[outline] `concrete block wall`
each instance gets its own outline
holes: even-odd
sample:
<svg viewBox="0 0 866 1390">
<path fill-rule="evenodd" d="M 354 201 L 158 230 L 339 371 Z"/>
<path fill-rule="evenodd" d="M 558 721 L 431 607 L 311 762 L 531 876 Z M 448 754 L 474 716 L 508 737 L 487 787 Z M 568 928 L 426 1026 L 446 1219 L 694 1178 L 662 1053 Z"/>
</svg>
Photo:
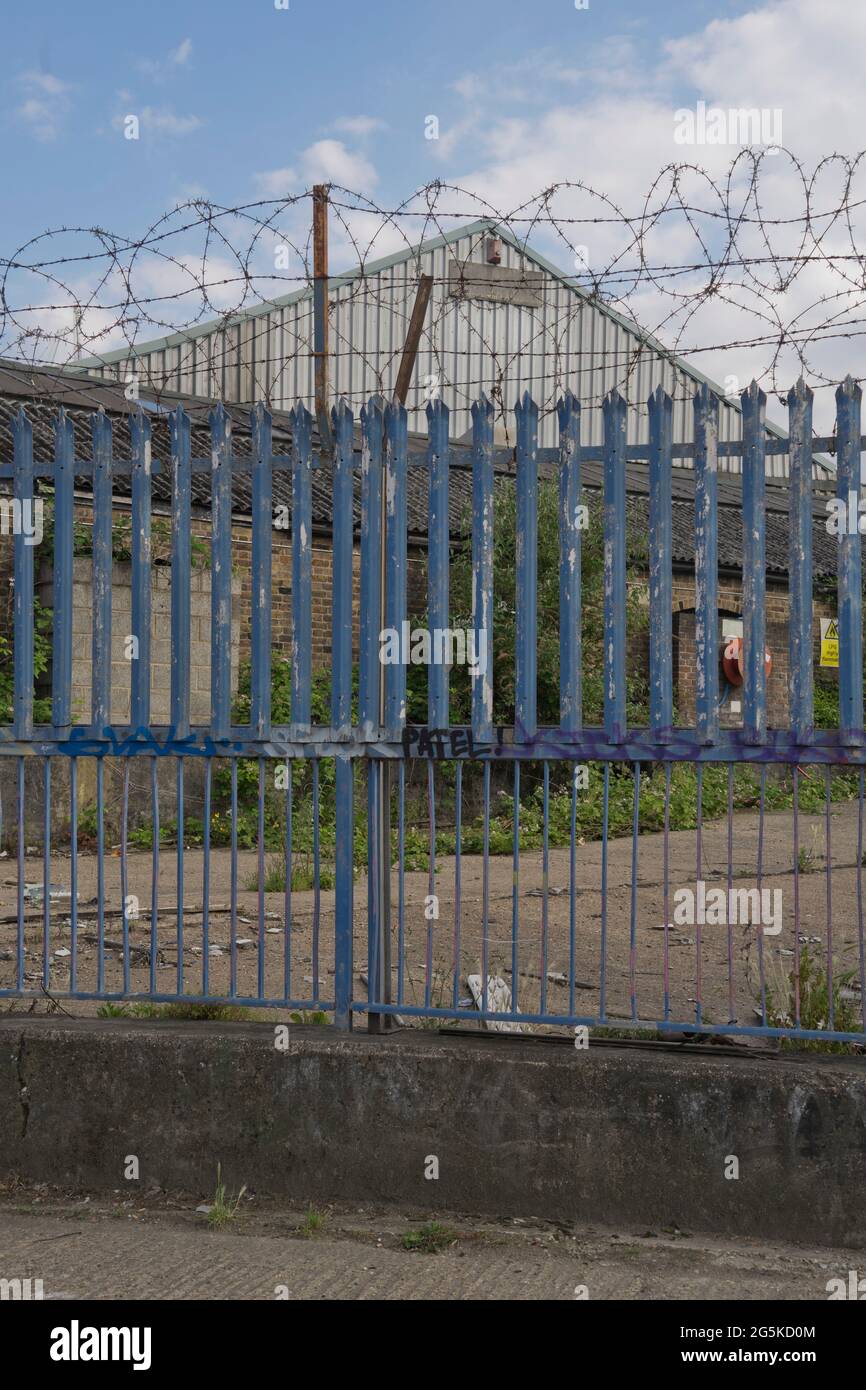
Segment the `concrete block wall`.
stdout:
<svg viewBox="0 0 866 1390">
<path fill-rule="evenodd" d="M 89 723 L 91 707 L 93 614 L 91 557 L 76 557 L 73 563 L 72 666 L 74 723 Z M 208 724 L 210 716 L 211 634 L 211 578 L 209 568 L 192 566 L 191 575 L 190 710 L 191 722 Z M 171 655 L 171 587 L 170 566 L 157 564 L 152 569 L 151 660 L 151 721 L 155 724 L 170 723 Z M 132 632 L 132 602 L 131 563 L 114 561 L 112 575 L 111 718 L 114 723 L 123 724 L 129 722 L 132 661 L 126 657 L 126 639 Z M 240 648 L 240 578 L 233 576 L 231 692 L 237 691 Z M 51 572 L 44 571 L 37 586 L 41 602 L 48 608 L 53 602 Z"/>
</svg>

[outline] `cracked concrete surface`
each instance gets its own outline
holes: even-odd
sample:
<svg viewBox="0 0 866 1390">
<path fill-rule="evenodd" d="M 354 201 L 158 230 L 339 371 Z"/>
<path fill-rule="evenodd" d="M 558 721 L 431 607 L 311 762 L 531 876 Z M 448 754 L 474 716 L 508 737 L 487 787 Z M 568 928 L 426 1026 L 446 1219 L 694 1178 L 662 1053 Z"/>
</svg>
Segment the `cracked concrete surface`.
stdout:
<svg viewBox="0 0 866 1390">
<path fill-rule="evenodd" d="M 47 1189 L 14 1187 L 0 1193 L 0 1278 L 42 1278 L 45 1299 L 246 1300 L 576 1300 L 827 1300 L 827 1281 L 858 1268 L 857 1251 L 703 1237 L 676 1230 L 613 1230 L 508 1220 L 497 1222 L 427 1211 L 396 1212 L 346 1206 L 319 1208 L 314 1235 L 308 1211 L 244 1196 L 235 1219 L 217 1230 L 196 1207 L 209 1197 L 153 1193 L 108 1199 Z M 445 1230 L 440 1254 L 405 1250 L 403 1240 L 432 1220 Z"/>
</svg>

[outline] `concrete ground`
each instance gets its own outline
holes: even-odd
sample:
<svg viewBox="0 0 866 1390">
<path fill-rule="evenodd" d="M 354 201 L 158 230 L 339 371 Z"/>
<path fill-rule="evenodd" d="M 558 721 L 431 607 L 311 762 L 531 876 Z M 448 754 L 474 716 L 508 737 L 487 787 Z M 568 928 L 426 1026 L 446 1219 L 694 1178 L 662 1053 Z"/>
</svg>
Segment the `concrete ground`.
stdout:
<svg viewBox="0 0 866 1390">
<path fill-rule="evenodd" d="M 829 915 L 823 816 L 801 814 L 798 828 L 804 871 L 793 875 L 793 815 L 785 810 L 765 816 L 762 887 L 781 892 L 782 933 L 764 937 L 764 971 L 768 1008 L 786 1012 L 795 940 L 795 886 L 799 905 L 799 944 L 826 967 L 830 925 L 834 971 L 860 973 L 857 939 L 857 802 L 833 804 L 831 816 L 831 887 Z M 450 1007 L 457 961 L 457 996 L 471 1008 L 466 977 L 482 968 L 482 859 L 464 854 L 461 867 L 461 912 L 455 916 L 455 857 L 440 856 L 436 867 L 439 920 L 425 920 L 425 897 L 431 890 L 426 871 L 405 873 L 403 1003 L 423 1005 L 428 997 L 425 966 L 429 932 L 432 966 L 429 1003 Z M 686 1022 L 695 1019 L 698 968 L 696 928 L 677 925 L 664 934 L 663 836 L 650 833 L 639 838 L 634 981 L 639 1018 L 662 1018 L 666 955 L 673 1020 Z M 756 930 L 750 926 L 704 926 L 700 964 L 703 1019 L 710 1023 L 759 1023 L 760 980 Z M 265 996 L 280 999 L 284 992 L 285 902 L 282 892 L 265 893 L 265 920 L 259 924 L 255 851 L 238 854 L 238 996 L 256 994 L 260 942 L 264 953 Z M 293 891 L 291 907 L 291 998 L 328 1000 L 333 994 L 334 892 Z M 575 869 L 574 970 L 578 1016 L 598 1013 L 601 958 L 601 843 L 579 844 Z M 607 1012 L 611 1018 L 630 1016 L 631 839 L 611 840 L 608 853 Z M 528 1012 L 539 1011 L 543 937 L 542 852 L 522 853 L 517 894 L 519 933 L 519 1007 Z M 555 977 L 547 985 L 546 1012 L 568 1012 L 568 992 L 560 979 L 570 971 L 570 856 L 568 848 L 551 849 L 547 911 L 547 966 Z M 209 995 L 229 992 L 230 854 L 224 849 L 211 851 Z M 514 880 L 510 854 L 490 860 L 488 940 L 489 970 L 510 980 Z M 202 850 L 184 852 L 184 905 L 183 992 L 203 992 Z M 160 854 L 157 990 L 171 993 L 177 988 L 177 851 L 169 848 Z M 152 856 L 130 854 L 128 892 L 140 898 L 141 916 L 130 924 L 133 993 L 148 992 Z M 79 853 L 78 989 L 95 989 L 97 860 L 93 853 Z M 120 858 L 116 850 L 106 860 L 106 989 L 122 988 Z M 0 864 L 0 988 L 14 983 L 16 866 L 11 857 Z M 732 820 L 732 887 L 755 888 L 759 821 L 755 812 L 738 812 Z M 682 830 L 669 836 L 670 919 L 677 887 L 696 887 L 696 832 Z M 704 825 L 700 874 L 709 887 L 727 887 L 727 820 Z M 70 981 L 68 902 L 60 901 L 52 933 L 52 989 L 62 995 Z M 25 934 L 27 986 L 38 991 L 42 965 L 42 920 L 39 907 L 29 908 Z M 358 875 L 355 894 L 355 998 L 365 998 L 357 972 L 366 968 L 366 879 Z M 398 991 L 398 874 L 392 874 L 394 999 Z M 52 881 L 69 888 L 69 852 L 52 859 Z M 25 880 L 41 883 L 42 860 L 35 851 L 25 864 Z M 72 1003 L 70 1013 L 93 1013 L 96 1005 Z M 859 1016 L 859 996 L 850 1003 Z"/>
<path fill-rule="evenodd" d="M 14 1187 L 0 1191 L 0 1278 L 41 1279 L 47 1299 L 248 1300 L 570 1300 L 827 1300 L 827 1282 L 861 1266 L 863 1252 L 703 1237 L 680 1231 L 582 1229 L 516 1220 L 490 1221 L 430 1212 L 389 1212 L 343 1207 L 303 1212 L 244 1195 L 233 1219 L 217 1229 L 197 1207 L 213 1199 L 155 1193 L 110 1199 L 48 1189 Z M 432 1222 L 439 1223 L 440 1252 L 404 1248 Z"/>
</svg>

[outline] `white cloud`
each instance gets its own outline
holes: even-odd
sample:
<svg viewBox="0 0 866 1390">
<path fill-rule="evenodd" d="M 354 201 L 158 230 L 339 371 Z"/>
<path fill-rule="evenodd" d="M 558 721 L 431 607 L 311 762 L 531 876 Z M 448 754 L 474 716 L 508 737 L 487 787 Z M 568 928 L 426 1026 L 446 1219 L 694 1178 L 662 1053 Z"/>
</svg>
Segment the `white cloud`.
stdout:
<svg viewBox="0 0 866 1390">
<path fill-rule="evenodd" d="M 369 192 L 378 181 L 378 175 L 372 163 L 364 156 L 348 149 L 344 142 L 333 139 L 323 139 L 311 145 L 300 153 L 296 167 L 288 166 L 260 172 L 255 175 L 255 185 L 264 196 L 281 198 L 299 194 L 314 183 L 331 182 L 362 193 Z"/>
<path fill-rule="evenodd" d="M 202 119 L 195 115 L 178 115 L 169 108 L 145 106 L 138 112 L 131 103 L 132 108 L 129 113 L 115 116 L 112 124 L 117 129 L 122 129 L 128 114 L 138 115 L 143 135 L 149 133 L 173 137 L 178 137 L 187 135 L 202 127 Z"/>
<path fill-rule="evenodd" d="M 388 128 L 387 123 L 380 118 L 364 115 L 336 119 L 332 124 L 333 129 L 358 138 L 363 138 L 379 131 L 383 131 Z"/>
<path fill-rule="evenodd" d="M 642 224 L 647 197 L 657 211 L 673 188 L 670 175 L 651 193 L 655 178 L 668 166 L 694 162 L 722 186 L 738 149 L 735 145 L 682 146 L 674 142 L 674 111 L 700 101 L 726 109 L 759 108 L 782 111 L 782 142 L 803 161 L 807 178 L 821 159 L 838 148 L 858 152 L 866 122 L 866 90 L 858 63 L 840 61 L 839 33 L 851 55 L 866 50 L 866 7 L 851 7 L 848 0 L 775 0 L 732 19 L 713 20 L 690 35 L 662 44 L 657 56 L 628 37 L 606 43 L 604 51 L 578 45 L 579 71 L 565 45 L 558 57 L 541 50 L 514 63 L 463 74 L 452 87 L 461 99 L 456 109 L 440 112 L 442 138 L 427 143 L 427 152 L 446 179 L 478 195 L 464 200 L 467 216 L 480 216 L 489 208 L 539 219 L 529 232 L 530 242 L 571 272 L 576 244 L 588 244 L 591 267 L 601 270 L 620 254 L 620 266 L 635 265 L 634 233 L 615 221 L 619 206 L 645 234 L 643 247 L 654 264 L 700 263 L 704 257 L 697 231 L 718 251 L 723 243 L 724 223 L 699 218 L 693 231 L 680 210 Z M 621 306 L 673 347 L 721 344 L 773 335 L 782 324 L 821 322 L 835 312 L 852 313 L 860 295 L 825 302 L 842 288 L 838 272 L 816 262 L 780 288 L 769 265 L 762 272 L 767 288 L 749 286 L 746 276 L 730 271 L 720 294 L 681 306 L 646 283 Z M 762 161 L 759 204 L 764 217 L 801 218 L 805 207 L 804 185 L 796 168 L 784 153 Z M 736 371 L 744 382 L 771 362 L 772 347 L 764 345 L 695 355 L 695 366 L 717 378 Z M 832 209 L 840 204 L 848 172 L 841 161 L 828 166 L 813 190 L 813 208 Z M 857 341 L 810 349 L 810 359 L 836 378 L 851 368 Z M 720 212 L 723 201 L 706 178 L 680 175 L 687 202 Z M 771 246 L 780 255 L 795 255 L 804 230 L 800 224 L 766 229 Z M 738 228 L 738 247 L 742 254 L 768 257 L 762 229 L 757 219 Z M 851 252 L 844 225 L 821 223 L 826 250 Z M 749 172 L 745 158 L 735 171 L 729 200 L 735 207 L 749 196 Z M 561 186 L 548 207 L 535 193 L 570 180 L 584 183 L 612 201 Z M 780 382 L 800 371 L 794 352 L 788 348 L 778 370 Z M 704 288 L 707 276 L 696 272 L 678 287 Z M 866 214 L 855 241 L 861 253 L 866 242 Z M 742 207 L 748 217 L 757 217 L 754 204 Z M 517 232 L 530 230 L 525 222 L 513 224 Z"/>
<path fill-rule="evenodd" d="M 137 69 L 154 82 L 163 82 L 176 68 L 186 66 L 192 53 L 192 38 L 186 37 L 176 47 L 168 51 L 164 57 L 156 59 L 141 58 L 137 63 Z"/>
<path fill-rule="evenodd" d="M 184 38 L 176 49 L 170 51 L 168 57 L 168 61 L 176 66 L 182 66 L 186 64 L 190 56 L 192 49 L 192 40 L 189 38 Z"/>
<path fill-rule="evenodd" d="M 18 80 L 23 98 L 16 109 L 16 116 L 37 140 L 47 142 L 54 140 L 60 133 L 71 106 L 72 85 L 46 71 L 33 70 L 23 73 Z"/>
<path fill-rule="evenodd" d="M 288 197 L 299 191 L 299 176 L 295 170 L 289 166 L 255 174 L 255 182 L 258 189 L 265 197 L 276 198 Z"/>
<path fill-rule="evenodd" d="M 372 188 L 379 181 L 374 166 L 363 156 L 348 149 L 343 142 L 331 139 L 323 139 L 309 146 L 300 157 L 302 174 L 308 182 L 333 182 L 354 190 L 365 191 Z"/>
</svg>

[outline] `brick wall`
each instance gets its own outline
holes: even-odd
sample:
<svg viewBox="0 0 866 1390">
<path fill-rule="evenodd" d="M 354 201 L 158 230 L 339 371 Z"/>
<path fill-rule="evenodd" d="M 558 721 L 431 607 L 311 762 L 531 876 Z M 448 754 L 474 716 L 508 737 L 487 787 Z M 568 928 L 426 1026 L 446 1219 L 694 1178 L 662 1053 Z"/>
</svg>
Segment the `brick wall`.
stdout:
<svg viewBox="0 0 866 1390">
<path fill-rule="evenodd" d="M 680 723 L 694 723 L 695 702 L 694 581 L 689 575 L 673 576 L 673 650 L 674 696 Z M 789 601 L 786 583 L 769 580 L 766 595 L 767 639 L 774 661 L 768 689 L 768 722 L 773 727 L 788 723 L 788 629 Z M 233 612 L 233 690 L 236 686 L 239 663 L 248 660 L 250 652 L 251 574 L 251 528 L 247 522 L 234 520 L 232 546 L 234 581 Z M 313 670 L 325 669 L 330 664 L 333 568 L 329 537 L 314 535 L 312 552 Z M 194 569 L 193 626 L 194 658 L 192 691 L 193 719 L 207 721 L 209 715 L 210 581 L 206 554 L 204 568 Z M 272 531 L 272 651 L 288 660 L 291 656 L 291 541 L 288 532 Z M 154 631 L 154 720 L 167 719 L 168 588 L 167 568 L 155 564 Z M 83 557 L 75 561 L 80 615 L 76 620 L 74 681 L 76 708 L 87 709 L 90 697 L 89 647 L 91 604 L 84 591 L 89 584 L 90 559 Z M 12 537 L 0 537 L 0 632 L 12 635 Z M 410 549 L 408 568 L 409 605 L 411 614 L 423 613 L 426 600 L 426 552 L 420 548 Z M 726 578 L 719 587 L 719 613 L 732 618 L 742 618 L 742 591 L 740 583 Z M 115 566 L 115 633 L 121 632 L 122 614 L 129 611 L 128 568 Z M 645 630 L 630 639 L 628 653 L 629 671 L 648 671 L 648 635 Z M 353 559 L 353 604 L 356 659 L 360 603 L 360 552 L 356 544 Z M 819 616 L 834 616 L 834 604 L 818 600 L 814 605 L 816 675 L 819 652 Z M 194 518 L 193 535 L 208 543 L 211 527 L 208 518 Z M 722 711 L 722 725 L 736 728 L 743 719 L 726 705 Z M 76 507 L 76 521 L 90 525 L 90 508 Z M 125 719 L 129 684 L 118 686 Z M 824 680 L 835 681 L 835 672 L 824 671 Z"/>
<path fill-rule="evenodd" d="M 73 560 L 72 658 L 73 722 L 89 723 L 91 710 L 93 611 L 90 556 Z M 192 723 L 208 723 L 210 718 L 211 636 L 211 578 L 209 569 L 194 567 L 191 572 L 190 669 L 190 715 Z M 170 724 L 171 647 L 170 636 L 171 591 L 170 570 L 166 564 L 153 566 L 151 636 L 151 721 L 156 724 Z M 129 722 L 132 661 L 126 656 L 126 639 L 131 633 L 131 563 L 114 561 L 112 573 L 111 722 L 121 724 Z M 233 579 L 232 657 L 231 682 L 233 693 L 237 690 L 240 625 L 237 608 L 240 591 L 240 579 Z M 42 606 L 53 607 L 53 590 L 51 570 L 46 568 L 40 576 L 36 588 Z"/>
<path fill-rule="evenodd" d="M 673 580 L 673 655 L 674 697 L 679 723 L 691 726 L 695 721 L 696 680 L 695 637 L 695 598 L 694 581 L 688 577 Z M 767 721 L 769 727 L 785 727 L 789 721 L 789 676 L 788 643 L 789 597 L 786 584 L 768 581 L 765 600 L 766 644 L 772 656 L 772 665 L 767 694 Z M 723 618 L 742 619 L 742 585 L 725 579 L 719 586 L 719 641 L 721 645 Z M 814 664 L 817 672 L 820 650 L 820 617 L 835 616 L 835 606 L 821 600 L 813 603 L 814 627 Z M 734 693 L 720 711 L 720 724 L 728 729 L 742 727 L 742 708 L 736 709 L 738 698 Z M 823 678 L 834 681 L 835 674 L 824 670 Z"/>
</svg>

